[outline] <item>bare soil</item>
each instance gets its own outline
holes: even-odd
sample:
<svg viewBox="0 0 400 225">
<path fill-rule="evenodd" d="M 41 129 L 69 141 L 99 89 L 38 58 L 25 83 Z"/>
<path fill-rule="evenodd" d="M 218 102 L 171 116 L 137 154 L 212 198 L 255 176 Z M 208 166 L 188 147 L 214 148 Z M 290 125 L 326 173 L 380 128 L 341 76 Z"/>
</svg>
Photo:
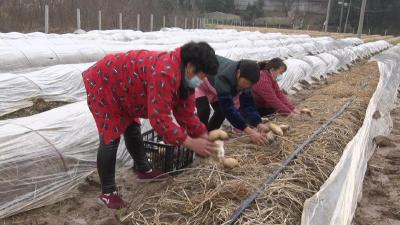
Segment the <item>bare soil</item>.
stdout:
<svg viewBox="0 0 400 225">
<path fill-rule="evenodd" d="M 393 110 L 391 113 L 394 125 L 391 133 L 387 138 L 384 144 L 381 144 L 376 150 L 374 154 L 368 163 L 368 166 L 365 179 L 363 185 L 362 197 L 357 208 L 353 225 L 400 225 L 400 107 Z"/>
<path fill-rule="evenodd" d="M 24 108 L 14 112 L 1 116 L 0 115 L 0 120 L 12 119 L 17 118 L 29 116 L 43 112 L 55 108 L 68 104 L 70 104 L 66 102 L 54 101 L 47 102 L 41 98 L 37 98 L 32 101 L 33 105 L 30 107 Z"/>
<path fill-rule="evenodd" d="M 349 33 L 345 33 L 325 32 L 312 30 L 290 29 L 285 29 L 256 27 L 242 27 L 238 26 L 220 25 L 213 25 L 217 29 L 235 29 L 241 31 L 257 31 L 265 33 L 275 33 L 277 32 L 285 34 L 307 34 L 313 37 L 318 37 L 329 36 L 334 38 L 338 38 L 357 37 L 357 34 Z M 368 35 L 362 34 L 362 38 L 365 42 L 369 42 L 381 40 L 385 40 L 395 45 L 400 43 L 400 37 L 396 37 L 391 35 L 384 36 L 380 35 Z"/>
</svg>

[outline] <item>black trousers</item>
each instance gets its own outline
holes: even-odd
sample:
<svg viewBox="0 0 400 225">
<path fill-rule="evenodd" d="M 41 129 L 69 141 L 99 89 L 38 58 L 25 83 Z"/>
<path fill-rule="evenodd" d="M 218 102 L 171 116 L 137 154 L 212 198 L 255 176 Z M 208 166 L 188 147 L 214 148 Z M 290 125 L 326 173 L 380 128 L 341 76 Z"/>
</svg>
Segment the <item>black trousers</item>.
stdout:
<svg viewBox="0 0 400 225">
<path fill-rule="evenodd" d="M 203 124 L 205 124 L 209 132 L 210 131 L 220 128 L 222 124 L 225 119 L 225 116 L 221 109 L 219 105 L 219 102 L 215 102 L 211 104 L 212 107 L 214 111 L 214 113 L 210 120 L 209 118 L 210 116 L 210 104 L 208 101 L 207 97 L 204 96 L 196 99 L 196 103 L 197 113 L 200 120 Z"/>
<path fill-rule="evenodd" d="M 114 140 L 108 144 L 105 144 L 103 139 L 104 138 L 100 137 L 100 144 L 98 149 L 97 158 L 97 167 L 99 175 L 103 193 L 110 193 L 116 191 L 115 174 L 116 159 L 118 147 L 121 139 Z M 136 124 L 131 124 L 124 133 L 124 138 L 126 147 L 129 153 L 133 159 L 137 169 L 139 172 L 143 172 L 147 171 L 151 169 L 146 153 L 144 149 L 143 139 L 141 133 L 141 129 L 140 125 Z"/>
</svg>

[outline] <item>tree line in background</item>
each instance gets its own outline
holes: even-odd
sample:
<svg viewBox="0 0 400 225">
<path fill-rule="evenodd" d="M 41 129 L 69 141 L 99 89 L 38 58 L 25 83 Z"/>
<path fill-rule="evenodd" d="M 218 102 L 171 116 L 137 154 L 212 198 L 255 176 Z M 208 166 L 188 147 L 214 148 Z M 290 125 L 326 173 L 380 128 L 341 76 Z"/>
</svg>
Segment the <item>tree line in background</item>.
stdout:
<svg viewBox="0 0 400 225">
<path fill-rule="evenodd" d="M 370 34 L 384 34 L 386 30 L 391 34 L 400 35 L 400 0 L 367 0 L 367 4 L 366 9 L 364 23 L 364 33 L 372 32 Z M 351 3 L 349 17 L 349 24 L 357 30 L 359 19 L 362 0 L 351 0 Z M 340 22 L 340 17 L 341 5 L 337 4 L 337 1 L 334 1 L 334 5 L 332 9 L 331 19 L 330 25 L 335 28 L 339 26 Z M 343 30 L 344 24 L 346 17 L 347 12 L 347 8 L 345 6 L 342 21 L 342 32 Z M 350 0 L 345 0 L 346 4 L 350 2 Z"/>
<path fill-rule="evenodd" d="M 400 0 L 367 0 L 367 5 L 364 23 L 364 33 L 368 32 L 382 34 L 387 30 L 392 34 L 400 34 Z M 263 9 L 263 7 L 268 8 L 264 0 L 256 0 L 253 5 L 248 5 L 246 9 L 239 11 L 234 8 L 234 0 L 195 0 L 195 3 L 200 10 L 211 12 L 213 11 L 217 11 L 239 15 L 248 24 L 252 24 L 257 17 L 270 16 L 270 12 L 266 13 Z M 341 32 L 343 30 L 347 14 L 347 7 L 350 5 L 348 24 L 349 29 L 346 31 L 352 31 L 352 28 L 357 29 L 359 18 L 362 0 L 351 0 L 351 4 L 349 4 L 343 8 Z M 300 11 L 294 7 L 301 2 L 306 2 L 309 0 L 281 0 L 282 7 L 280 12 L 275 13 L 275 15 L 288 16 L 290 10 L 298 14 L 294 16 L 294 20 L 300 20 L 307 16 L 307 12 Z M 343 6 L 338 2 L 350 3 L 350 0 L 332 0 L 331 17 L 329 25 L 332 31 L 336 31 L 340 23 L 341 7 Z M 326 11 L 320 13 L 321 20 L 317 21 L 313 16 L 314 22 L 322 24 L 326 16 Z M 307 24 L 302 22 L 300 28 L 306 28 Z M 293 24 L 299 23 L 299 21 L 293 21 Z M 326 0 L 326 5 L 328 5 L 328 0 Z"/>
<path fill-rule="evenodd" d="M 140 26 L 141 30 L 146 31 L 150 29 L 150 14 L 154 14 L 154 29 L 160 29 L 163 24 L 163 16 L 166 16 L 166 23 L 168 27 L 174 26 L 175 16 L 178 16 L 177 25 L 183 28 L 184 24 L 184 18 L 188 17 L 188 26 L 192 27 L 192 19 L 200 15 L 194 4 L 194 0 L 94 0 L 0 0 L 0 32 L 9 32 L 14 31 L 25 32 L 44 31 L 44 19 L 45 5 L 49 5 L 49 32 L 61 33 L 74 31 L 77 27 L 76 16 L 76 9 L 80 8 L 81 25 L 81 29 L 86 30 L 91 30 L 98 29 L 98 11 L 101 10 L 102 17 L 101 22 L 102 30 L 119 28 L 119 13 L 123 13 L 123 29 L 136 29 L 137 23 L 137 14 L 140 14 Z"/>
<path fill-rule="evenodd" d="M 98 11 L 102 10 L 102 29 L 118 29 L 119 12 L 123 14 L 123 29 L 136 29 L 136 22 L 137 14 L 141 14 L 141 30 L 149 30 L 150 24 L 150 14 L 154 14 L 154 29 L 162 28 L 163 16 L 166 16 L 166 23 L 168 27 L 174 25 L 174 17 L 178 16 L 177 25 L 184 28 L 184 17 L 188 18 L 188 27 L 192 27 L 192 18 L 204 16 L 208 12 L 216 11 L 238 15 L 248 24 L 252 24 L 257 18 L 277 15 L 288 16 L 290 10 L 298 15 L 293 15 L 293 24 L 300 24 L 298 28 L 303 28 L 313 22 L 322 26 L 325 15 L 324 11 L 316 17 L 312 15 L 307 23 L 298 22 L 308 16 L 307 12 L 296 10 L 295 5 L 308 0 L 281 0 L 282 10 L 272 15 L 263 9 L 268 8 L 264 0 L 255 0 L 253 5 L 248 5 L 246 9 L 242 10 L 235 9 L 234 0 L 0 0 L 0 32 L 20 31 L 21 32 L 44 31 L 44 6 L 49 4 L 50 24 L 50 32 L 70 32 L 76 29 L 76 9 L 80 7 L 81 15 L 81 28 L 85 30 L 98 29 Z M 391 34 L 400 34 L 400 0 L 368 0 L 364 26 L 364 32 L 384 34 L 386 29 Z M 340 23 L 341 7 L 338 3 L 342 1 L 347 3 L 351 2 L 348 21 L 349 32 L 357 28 L 362 0 L 332 0 L 331 18 L 329 23 L 331 31 L 336 31 Z M 342 18 L 342 32 L 344 25 L 348 8 L 344 7 Z"/>
</svg>

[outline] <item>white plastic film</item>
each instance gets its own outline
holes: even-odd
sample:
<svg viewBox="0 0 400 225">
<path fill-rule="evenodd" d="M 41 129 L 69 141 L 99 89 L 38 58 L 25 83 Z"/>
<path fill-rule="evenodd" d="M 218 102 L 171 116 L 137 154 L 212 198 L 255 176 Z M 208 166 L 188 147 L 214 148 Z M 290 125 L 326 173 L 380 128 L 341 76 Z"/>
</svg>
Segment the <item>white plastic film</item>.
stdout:
<svg viewBox="0 0 400 225">
<path fill-rule="evenodd" d="M 307 200 L 304 205 L 301 224 L 306 225 L 350 225 L 353 219 L 358 199 L 361 194 L 363 182 L 368 162 L 375 149 L 373 138 L 379 135 L 388 135 L 393 127 L 390 112 L 394 106 L 400 82 L 400 44 L 376 56 L 372 59 L 378 63 L 380 74 L 380 80 L 368 106 L 363 124 L 355 136 L 347 145 L 340 160 L 329 177 L 316 194 Z M 373 119 L 373 115 L 376 111 L 380 112 L 381 117 L 377 119 Z M 376 47 L 368 46 L 371 50 Z"/>
</svg>

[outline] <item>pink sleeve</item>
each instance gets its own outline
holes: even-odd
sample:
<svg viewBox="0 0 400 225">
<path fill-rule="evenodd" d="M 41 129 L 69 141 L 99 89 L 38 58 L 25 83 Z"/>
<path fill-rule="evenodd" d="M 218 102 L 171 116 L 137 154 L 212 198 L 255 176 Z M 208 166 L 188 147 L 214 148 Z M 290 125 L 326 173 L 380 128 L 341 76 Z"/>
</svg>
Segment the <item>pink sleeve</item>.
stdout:
<svg viewBox="0 0 400 225">
<path fill-rule="evenodd" d="M 205 78 L 203 82 L 199 87 L 195 89 L 195 97 L 196 99 L 200 97 L 207 97 L 209 103 L 213 103 L 213 102 L 217 101 L 217 94 L 215 89 L 209 82 L 207 78 Z"/>
</svg>

